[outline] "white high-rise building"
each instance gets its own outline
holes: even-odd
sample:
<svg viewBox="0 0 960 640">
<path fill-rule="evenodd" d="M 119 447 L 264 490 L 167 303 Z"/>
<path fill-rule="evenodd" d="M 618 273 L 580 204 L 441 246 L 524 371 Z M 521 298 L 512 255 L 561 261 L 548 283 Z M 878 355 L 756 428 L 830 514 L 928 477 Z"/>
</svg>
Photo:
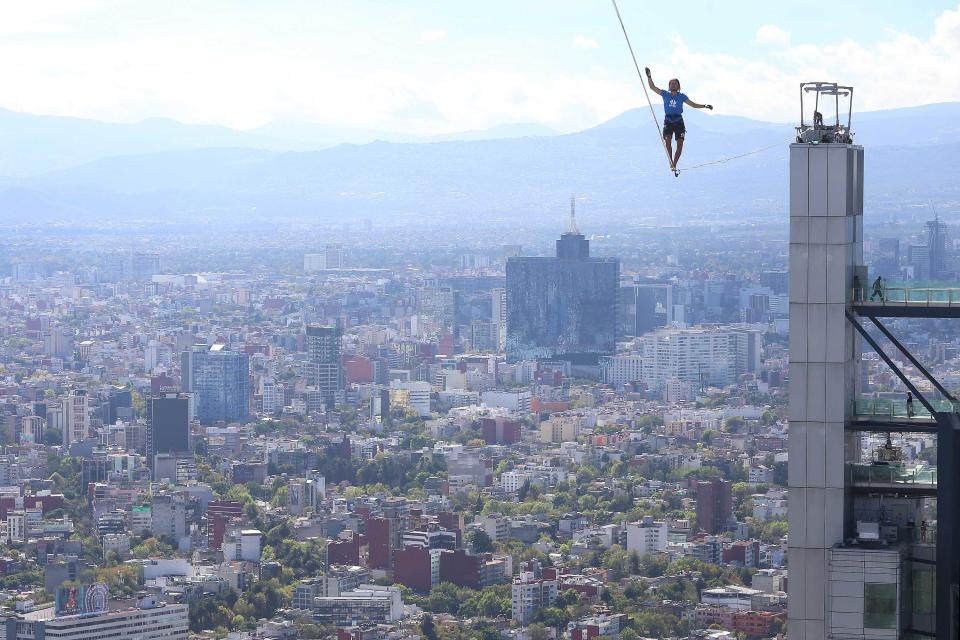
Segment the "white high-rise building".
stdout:
<svg viewBox="0 0 960 640">
<path fill-rule="evenodd" d="M 626 523 L 627 551 L 631 552 L 636 551 L 640 557 L 653 553 L 666 551 L 667 547 L 669 530 L 668 524 L 663 521 L 654 521 L 651 516 L 640 522 Z"/>
<path fill-rule="evenodd" d="M 636 354 L 620 354 L 601 359 L 601 369 L 602 381 L 614 387 L 619 388 L 631 382 L 640 382 L 644 380 L 643 361 L 643 356 Z"/>
<path fill-rule="evenodd" d="M 491 290 L 492 306 L 492 312 L 491 316 L 493 324 L 496 326 L 497 336 L 497 347 L 498 351 L 504 351 L 506 342 L 507 311 L 506 308 L 506 288 L 496 288 Z"/>
<path fill-rule="evenodd" d="M 83 441 L 88 437 L 90 424 L 89 413 L 89 399 L 85 390 L 73 390 L 62 402 L 64 419 L 63 438 L 63 444 L 66 448 L 73 443 Z"/>
<path fill-rule="evenodd" d="M 724 386 L 735 383 L 740 375 L 759 370 L 761 359 L 762 335 L 759 330 L 736 326 L 705 326 L 690 328 L 662 328 L 638 338 L 636 342 L 642 361 L 643 381 L 651 388 L 660 388 L 667 380 L 676 379 L 696 385 L 705 384 Z"/>
<path fill-rule="evenodd" d="M 274 413 L 283 409 L 284 399 L 283 387 L 277 384 L 273 378 L 267 378 L 265 377 L 260 379 L 260 391 L 262 399 L 262 411 L 265 413 Z"/>
<path fill-rule="evenodd" d="M 224 541 L 223 550 L 228 558 L 234 560 L 243 560 L 253 562 L 259 562 L 261 554 L 262 544 L 262 533 L 256 529 L 242 529 L 244 530 L 234 531 L 229 535 L 229 539 Z"/>
<path fill-rule="evenodd" d="M 510 470 L 502 473 L 500 477 L 501 488 L 508 493 L 516 493 L 526 482 L 534 480 L 531 472 L 522 470 Z"/>
<path fill-rule="evenodd" d="M 514 580 L 512 586 L 512 619 L 525 626 L 530 623 L 538 610 L 552 606 L 555 602 L 558 595 L 559 580 L 549 580 L 536 577 L 534 573 L 529 571 L 523 571 Z"/>
<path fill-rule="evenodd" d="M 7 532 L 6 543 L 21 543 L 25 541 L 26 535 L 26 515 L 24 511 L 20 510 L 12 510 L 8 512 L 6 522 L 7 527 L 6 532 Z"/>
</svg>

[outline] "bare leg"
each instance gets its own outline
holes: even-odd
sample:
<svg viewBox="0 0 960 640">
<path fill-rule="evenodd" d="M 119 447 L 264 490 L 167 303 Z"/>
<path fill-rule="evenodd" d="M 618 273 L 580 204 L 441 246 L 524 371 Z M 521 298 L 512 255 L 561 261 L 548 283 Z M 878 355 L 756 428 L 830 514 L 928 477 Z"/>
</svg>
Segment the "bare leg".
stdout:
<svg viewBox="0 0 960 640">
<path fill-rule="evenodd" d="M 672 142 L 672 138 L 668 137 L 665 137 L 664 140 L 666 146 L 667 152 L 671 162 L 671 170 L 675 168 L 675 163 L 673 160 L 674 153 L 673 152 Z"/>
<path fill-rule="evenodd" d="M 679 138 L 677 141 L 677 149 L 675 154 L 673 158 L 673 166 L 675 167 L 677 166 L 682 153 L 684 142 L 684 138 Z"/>
</svg>

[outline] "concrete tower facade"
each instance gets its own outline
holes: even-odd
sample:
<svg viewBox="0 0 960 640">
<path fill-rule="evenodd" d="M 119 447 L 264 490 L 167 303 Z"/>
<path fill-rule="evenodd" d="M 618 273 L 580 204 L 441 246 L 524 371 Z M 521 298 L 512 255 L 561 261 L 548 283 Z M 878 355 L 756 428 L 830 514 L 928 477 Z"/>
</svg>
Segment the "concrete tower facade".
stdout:
<svg viewBox="0 0 960 640">
<path fill-rule="evenodd" d="M 790 157 L 790 243 L 789 247 L 790 327 L 789 475 L 789 640 L 821 640 L 827 637 L 831 623 L 831 598 L 829 586 L 830 549 L 843 541 L 845 528 L 845 424 L 852 416 L 858 391 L 859 337 L 846 318 L 855 272 L 862 281 L 866 274 L 856 268 L 863 264 L 863 147 L 847 143 L 791 144 Z M 849 450 L 860 451 L 852 441 Z"/>
</svg>

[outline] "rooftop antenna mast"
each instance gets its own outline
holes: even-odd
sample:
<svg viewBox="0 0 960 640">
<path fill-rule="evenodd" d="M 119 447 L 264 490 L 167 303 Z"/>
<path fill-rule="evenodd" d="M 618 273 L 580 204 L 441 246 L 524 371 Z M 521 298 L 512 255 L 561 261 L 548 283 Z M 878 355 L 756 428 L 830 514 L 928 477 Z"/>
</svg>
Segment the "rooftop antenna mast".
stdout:
<svg viewBox="0 0 960 640">
<path fill-rule="evenodd" d="M 570 208 L 570 223 L 568 233 L 580 235 L 580 232 L 576 224 L 575 215 L 575 195 L 571 193 Z"/>
</svg>

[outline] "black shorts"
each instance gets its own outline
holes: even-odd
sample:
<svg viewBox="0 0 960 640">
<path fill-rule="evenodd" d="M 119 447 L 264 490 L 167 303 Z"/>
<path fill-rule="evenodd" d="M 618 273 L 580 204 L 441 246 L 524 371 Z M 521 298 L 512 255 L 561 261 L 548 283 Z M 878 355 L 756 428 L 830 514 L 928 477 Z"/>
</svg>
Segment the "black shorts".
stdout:
<svg viewBox="0 0 960 640">
<path fill-rule="evenodd" d="M 684 139 L 686 131 L 682 117 L 674 120 L 668 119 L 664 119 L 663 130 L 663 135 L 664 139 L 670 139 L 673 135 L 678 140 Z"/>
</svg>

